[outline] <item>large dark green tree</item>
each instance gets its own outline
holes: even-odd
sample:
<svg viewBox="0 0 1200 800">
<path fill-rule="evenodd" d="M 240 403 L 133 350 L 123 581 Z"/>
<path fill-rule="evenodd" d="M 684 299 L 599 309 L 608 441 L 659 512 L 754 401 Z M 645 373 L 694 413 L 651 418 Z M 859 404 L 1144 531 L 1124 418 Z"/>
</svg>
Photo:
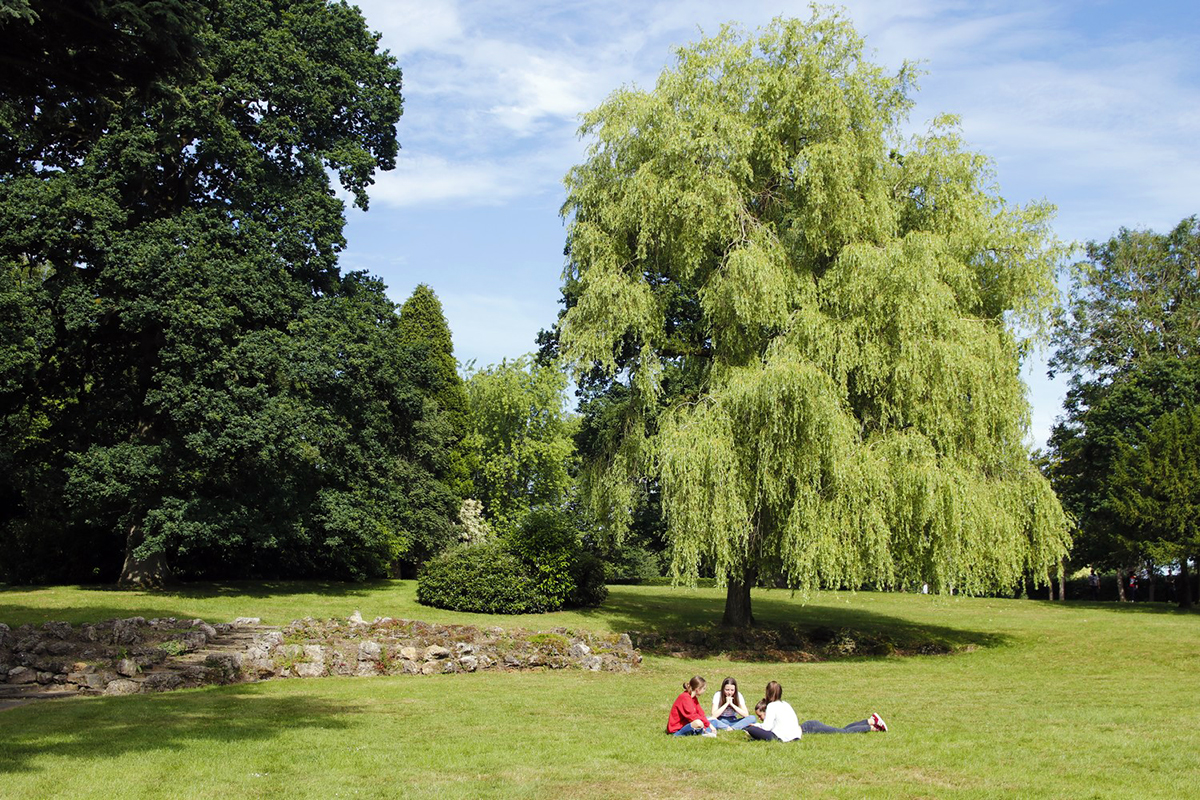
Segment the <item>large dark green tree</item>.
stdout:
<svg viewBox="0 0 1200 800">
<path fill-rule="evenodd" d="M 406 548 L 415 525 L 449 526 L 453 497 L 433 476 L 444 469 L 446 424 L 416 389 L 426 361 L 399 340 L 395 309 L 375 282 L 338 273 L 344 211 L 329 182 L 333 175 L 364 209 L 373 171 L 394 166 L 401 74 L 354 7 L 322 0 L 105 3 L 29 4 L 34 17 L 3 20 L 7 52 L 33 54 L 55 48 L 55 26 L 77 9 L 96 25 L 64 36 L 89 36 L 97 43 L 68 51 L 82 62 L 22 58 L 0 99 L 4 146 L 0 174 L 0 313 L 7 323 L 0 353 L 0 480 L 7 575 L 27 579 L 93 575 L 152 585 L 168 578 L 170 557 L 186 572 L 371 575 Z M 113 64 L 90 77 L 77 75 L 90 57 Z"/>
<path fill-rule="evenodd" d="M 1074 557 L 1077 562 L 1118 569 L 1134 568 L 1149 558 L 1161 558 L 1165 549 L 1152 543 L 1162 540 L 1163 530 L 1148 524 L 1124 491 L 1118 492 L 1112 481 L 1121 467 L 1126 490 L 1131 484 L 1130 469 L 1144 476 L 1169 465 L 1151 466 L 1146 460 L 1152 452 L 1170 452 L 1164 443 L 1144 449 L 1160 417 L 1181 412 L 1200 403 L 1200 222 L 1195 217 L 1184 220 L 1169 233 L 1123 229 L 1107 241 L 1088 244 L 1085 258 L 1075 266 L 1070 302 L 1056 329 L 1052 369 L 1070 375 L 1064 415 L 1051 433 L 1052 476 L 1060 497 L 1079 522 Z M 1175 552 L 1175 557 L 1185 569 L 1187 556 Z M 1116 495 L 1125 495 L 1125 502 L 1112 502 Z"/>
<path fill-rule="evenodd" d="M 731 30 L 682 50 L 652 91 L 622 89 L 585 117 L 583 132 L 593 141 L 587 160 L 567 174 L 568 284 L 576 300 L 560 322 L 561 350 L 585 377 L 597 369 L 628 389 L 628 415 L 591 486 L 606 496 L 610 530 L 626 525 L 637 480 L 650 473 L 660 480 L 676 579 L 688 582 L 707 567 L 728 587 L 725 622 L 741 626 L 751 621 L 750 588 L 765 580 L 798 587 L 930 584 L 939 591 L 982 592 L 1014 585 L 1026 570 L 1044 574 L 1066 551 L 1066 519 L 1046 480 L 1032 467 L 1023 444 L 1028 412 L 1019 372 L 1020 325 L 1037 326 L 1054 300 L 1053 269 L 1062 252 L 1048 230 L 1049 207 L 1011 208 L 996 195 L 986 159 L 965 149 L 952 124 L 938 123 L 928 135 L 905 141 L 899 132 L 911 103 L 912 69 L 889 75 L 863 58 L 863 42 L 842 17 L 818 11 L 810 21 L 780 20 L 756 38 Z M 664 402 L 666 379 L 675 374 L 694 387 Z"/>
<path fill-rule="evenodd" d="M 1200 552 L 1200 407 L 1193 405 L 1165 413 L 1156 419 L 1143 440 L 1135 446 L 1123 444 L 1114 462 L 1106 503 L 1116 516 L 1137 527 L 1143 552 L 1157 563 L 1177 563 L 1181 566 L 1179 599 L 1180 607 L 1189 608 L 1192 604 L 1188 560 Z"/>
</svg>

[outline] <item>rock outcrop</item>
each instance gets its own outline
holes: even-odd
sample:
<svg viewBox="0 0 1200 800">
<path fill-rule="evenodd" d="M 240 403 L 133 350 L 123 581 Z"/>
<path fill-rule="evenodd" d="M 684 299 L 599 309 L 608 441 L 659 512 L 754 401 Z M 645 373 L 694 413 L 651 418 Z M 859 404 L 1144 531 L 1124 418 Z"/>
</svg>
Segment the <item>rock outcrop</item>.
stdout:
<svg viewBox="0 0 1200 800">
<path fill-rule="evenodd" d="M 39 627 L 24 625 L 14 631 L 0 623 L 0 708 L 17 700 L 85 694 L 119 695 L 276 678 L 308 678 L 328 676 L 429 675 L 498 670 L 544 670 L 573 669 L 626 672 L 638 667 L 642 657 L 626 634 L 608 636 L 559 628 L 541 632 L 431 623 L 382 617 L 368 623 L 357 611 L 347 620 L 298 620 L 281 629 L 262 625 L 258 618 L 240 618 L 231 623 L 211 624 L 202 620 L 127 618 L 74 627 L 64 622 L 48 622 Z"/>
</svg>

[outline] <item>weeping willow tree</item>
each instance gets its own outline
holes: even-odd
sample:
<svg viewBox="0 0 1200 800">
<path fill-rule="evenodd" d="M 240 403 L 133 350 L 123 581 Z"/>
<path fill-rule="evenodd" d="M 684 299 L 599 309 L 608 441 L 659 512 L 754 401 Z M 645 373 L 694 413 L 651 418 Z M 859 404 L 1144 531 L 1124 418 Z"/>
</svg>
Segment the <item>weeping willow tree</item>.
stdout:
<svg viewBox="0 0 1200 800">
<path fill-rule="evenodd" d="M 967 594 L 1001 590 L 1058 565 L 1068 546 L 1066 519 L 1047 482 L 1031 465 L 1023 441 L 1029 418 L 1019 359 L 1055 299 L 1054 268 L 1064 253 L 1048 227 L 1052 206 L 1009 206 L 998 196 L 988 159 L 965 149 L 953 117 L 936 120 L 924 136 L 902 137 L 916 71 L 908 64 L 892 75 L 865 59 L 863 41 L 841 15 L 816 10 L 808 21 L 778 20 L 754 37 L 731 27 L 679 52 L 652 92 L 623 87 L 585 117 L 581 133 L 592 140 L 587 159 L 567 174 L 568 261 L 559 334 L 562 352 L 582 376 L 606 375 L 629 397 L 612 443 L 583 477 L 590 507 L 618 540 L 626 528 L 638 480 L 660 481 L 675 582 L 687 584 L 708 568 L 727 589 L 726 624 L 751 624 L 750 588 L 763 582 L 799 588 L 920 585 Z"/>
</svg>

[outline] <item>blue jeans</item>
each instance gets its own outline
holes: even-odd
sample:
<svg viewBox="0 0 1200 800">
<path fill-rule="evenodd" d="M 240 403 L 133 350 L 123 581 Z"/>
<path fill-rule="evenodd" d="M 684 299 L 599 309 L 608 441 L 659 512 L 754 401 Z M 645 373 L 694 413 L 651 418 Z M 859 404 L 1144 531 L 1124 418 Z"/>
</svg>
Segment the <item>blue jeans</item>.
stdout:
<svg viewBox="0 0 1200 800">
<path fill-rule="evenodd" d="M 711 720 L 713 727 L 717 730 L 741 730 L 750 725 L 758 722 L 756 716 L 752 714 L 732 722 L 729 722 L 724 719 L 719 718 L 715 718 Z"/>
<path fill-rule="evenodd" d="M 677 736 L 699 735 L 700 734 L 714 731 L 713 727 L 699 729 L 695 728 L 689 723 L 688 723 L 672 735 Z"/>
<path fill-rule="evenodd" d="M 843 728 L 839 728 L 814 720 L 810 720 L 801 723 L 801 729 L 804 734 L 835 733 L 864 733 L 872 731 L 868 720 L 863 720 L 851 723 Z"/>
</svg>

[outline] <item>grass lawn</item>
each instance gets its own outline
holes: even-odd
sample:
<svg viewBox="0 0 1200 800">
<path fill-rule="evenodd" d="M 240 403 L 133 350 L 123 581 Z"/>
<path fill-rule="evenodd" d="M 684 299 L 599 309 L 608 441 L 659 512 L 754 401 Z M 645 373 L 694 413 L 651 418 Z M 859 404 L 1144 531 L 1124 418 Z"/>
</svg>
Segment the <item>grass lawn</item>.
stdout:
<svg viewBox="0 0 1200 800">
<path fill-rule="evenodd" d="M 648 657 L 641 671 L 630 675 L 559 672 L 281 681 L 132 697 L 74 699 L 0 712 L 0 797 L 596 797 L 733 795 L 847 797 L 1190 797 L 1200 788 L 1200 618 L 1161 606 L 938 598 L 915 595 L 819 593 L 804 603 L 784 592 L 755 593 L 756 614 L 763 620 L 914 631 L 968 648 L 955 656 L 855 659 L 805 665 Z M 306 583 L 209 585 L 161 595 L 70 587 L 0 590 L 0 620 L 11 625 L 57 618 L 78 622 L 135 614 L 228 620 L 245 615 L 280 624 L 302 616 L 376 615 L 536 628 L 564 626 L 607 631 L 666 629 L 713 621 L 722 607 L 721 591 L 612 586 L 609 602 L 599 610 L 524 617 L 495 617 L 439 611 L 416 605 L 411 581 L 357 586 Z M 891 733 L 854 736 L 811 736 L 791 745 L 753 743 L 733 732 L 713 739 L 674 739 L 661 732 L 680 683 L 692 674 L 705 675 L 712 691 L 725 675 L 735 675 L 752 703 L 770 678 L 780 681 L 799 716 L 842 725 L 877 710 L 889 722 Z"/>
</svg>

